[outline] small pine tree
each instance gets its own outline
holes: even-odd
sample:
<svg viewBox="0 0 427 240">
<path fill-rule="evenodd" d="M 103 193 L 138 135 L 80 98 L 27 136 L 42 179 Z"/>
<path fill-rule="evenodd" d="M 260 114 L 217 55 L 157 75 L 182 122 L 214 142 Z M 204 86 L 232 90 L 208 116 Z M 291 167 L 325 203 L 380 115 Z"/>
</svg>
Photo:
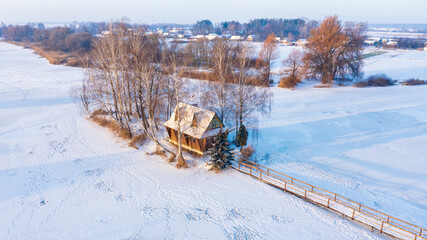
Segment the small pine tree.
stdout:
<svg viewBox="0 0 427 240">
<path fill-rule="evenodd" d="M 239 130 L 236 136 L 236 145 L 238 146 L 242 146 L 242 147 L 247 145 L 248 133 L 248 131 L 244 125 L 242 124 L 239 128 Z"/>
<path fill-rule="evenodd" d="M 228 167 L 234 159 L 234 154 L 230 151 L 234 150 L 230 147 L 230 143 L 227 139 L 228 132 L 224 132 L 221 128 L 220 131 L 214 138 L 212 147 L 208 150 L 208 153 L 211 157 L 209 164 L 213 166 L 214 168 L 219 169 L 224 169 Z"/>
</svg>

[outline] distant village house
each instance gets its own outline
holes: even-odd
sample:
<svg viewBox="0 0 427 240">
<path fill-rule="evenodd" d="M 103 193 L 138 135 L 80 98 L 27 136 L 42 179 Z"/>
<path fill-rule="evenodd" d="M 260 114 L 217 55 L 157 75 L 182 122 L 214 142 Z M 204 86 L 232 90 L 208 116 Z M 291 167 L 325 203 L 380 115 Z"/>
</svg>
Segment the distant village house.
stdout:
<svg viewBox="0 0 427 240">
<path fill-rule="evenodd" d="M 256 35 L 249 35 L 248 37 L 247 35 L 246 41 L 259 41 L 259 37 Z"/>
</svg>

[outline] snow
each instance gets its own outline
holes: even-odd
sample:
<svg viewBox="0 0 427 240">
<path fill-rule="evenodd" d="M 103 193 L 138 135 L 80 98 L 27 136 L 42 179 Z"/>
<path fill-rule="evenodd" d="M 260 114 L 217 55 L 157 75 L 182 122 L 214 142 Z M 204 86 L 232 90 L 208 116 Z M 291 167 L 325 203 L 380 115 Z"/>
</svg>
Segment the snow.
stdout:
<svg viewBox="0 0 427 240">
<path fill-rule="evenodd" d="M 251 139 L 250 143 L 256 147 L 256 156 L 260 163 L 322 188 L 336 193 L 424 228 L 427 228 L 427 151 L 426 147 L 427 143 L 427 86 L 404 86 L 400 85 L 384 88 L 357 88 L 351 87 L 313 88 L 314 82 L 307 81 L 298 86 L 296 90 L 281 89 L 276 87 L 272 88 L 274 99 L 270 116 L 262 116 L 259 125 L 259 139 Z M 413 78 L 427 80 L 427 52 L 414 50 L 386 50 L 367 47 L 364 52 L 386 51 L 383 54 L 368 58 L 364 62 L 365 77 L 376 74 L 385 74 L 396 80 L 401 81 Z M 273 72 L 278 73 L 281 67 L 281 61 L 287 57 L 292 50 L 298 47 L 279 46 L 280 57 L 273 62 Z"/>
<path fill-rule="evenodd" d="M 386 50 L 386 53 L 366 59 L 364 65 L 365 76 L 379 74 L 383 73 L 391 77 L 396 80 L 407 80 L 411 78 L 416 78 L 420 79 L 427 80 L 427 51 L 409 50 Z"/>
<path fill-rule="evenodd" d="M 423 146 L 427 145 L 427 86 L 398 86 L 383 88 L 368 88 L 340 87 L 325 89 L 313 88 L 313 83 L 307 82 L 294 91 L 274 88 L 274 100 L 271 116 L 260 119 L 259 140 L 251 140 L 257 150 L 257 157 L 262 164 L 319 187 L 339 194 L 373 208 L 423 227 L 427 226 L 427 149 Z"/>
<path fill-rule="evenodd" d="M 206 170 L 201 160 L 189 169 L 180 170 L 169 164 L 162 157 L 146 154 L 154 151 L 151 144 L 139 150 L 129 148 L 126 143 L 116 139 L 111 133 L 84 118 L 71 93 L 73 88 L 80 85 L 85 73 L 81 69 L 49 65 L 47 60 L 36 56 L 30 50 L 0 42 L 0 186 L 0 239 L 251 239 L 382 239 L 386 237 L 299 199 L 232 170 L 219 174 Z M 308 142 L 314 147 L 325 142 L 312 143 L 314 129 L 301 130 L 297 127 L 284 127 L 294 120 L 294 126 L 305 123 L 307 118 L 297 116 L 309 108 L 302 103 L 301 109 L 296 109 L 297 104 L 278 109 L 279 104 L 299 100 L 280 96 L 305 95 L 310 94 L 318 99 L 325 97 L 325 91 L 352 92 L 364 96 L 369 93 L 377 95 L 379 91 L 344 89 L 311 90 L 307 89 L 292 92 L 276 89 L 275 111 L 289 118 L 289 122 L 275 118 L 263 122 L 263 137 L 268 137 L 268 125 L 283 128 L 277 129 L 279 133 L 293 131 L 294 137 L 283 135 L 283 139 L 291 141 L 302 140 L 293 153 L 306 153 L 313 162 L 325 160 L 342 162 L 344 171 L 348 165 L 340 159 L 334 159 L 334 152 L 328 155 L 301 150 L 301 146 Z M 421 156 L 425 150 L 410 148 L 415 143 L 425 140 L 422 120 L 425 112 L 412 100 L 426 88 L 412 88 L 405 96 L 409 98 L 403 102 L 407 108 L 395 106 L 396 110 L 408 117 L 400 120 L 386 114 L 403 132 L 390 132 L 390 139 L 405 141 L 408 152 L 397 152 L 408 158 Z M 411 182 L 417 181 L 420 185 L 407 191 L 403 189 L 407 185 L 399 185 L 397 192 L 411 194 L 422 193 L 426 174 L 419 165 L 416 177 L 411 178 L 414 166 L 426 163 L 422 158 L 412 158 L 420 160 L 419 164 L 408 164 L 403 176 L 394 176 L 391 180 L 406 179 Z M 343 175 L 348 183 L 343 189 L 353 189 L 353 173 L 331 171 L 330 176 Z M 349 159 L 355 159 L 364 152 L 358 148 L 343 148 L 347 153 Z M 277 165 L 293 171 L 297 170 L 287 158 L 278 158 Z M 323 113 L 316 109 L 312 117 L 332 122 L 331 113 Z M 367 194 L 369 199 L 377 199 L 370 194 L 378 191 L 369 189 L 364 182 L 362 194 Z M 319 165 L 318 175 L 315 171 L 312 177 L 325 176 L 326 165 Z M 272 147 L 272 154 L 283 154 L 283 146 Z M 385 187 L 378 182 L 373 185 L 389 191 L 389 182 L 385 181 Z M 378 141 L 389 136 L 375 137 L 366 133 L 358 137 L 372 137 Z M 408 203 L 400 209 L 421 210 Z M 332 143 L 332 136 L 327 134 L 321 140 Z M 342 102 L 332 101 L 329 107 L 339 107 Z M 382 115 L 373 113 L 374 119 L 364 121 L 377 121 Z M 360 166 L 363 170 L 371 163 L 366 160 Z M 352 112 L 363 111 L 354 103 Z M 320 183 L 326 182 L 332 178 L 320 178 Z M 359 143 L 365 148 L 378 146 Z M 312 165 L 305 174 L 317 168 Z M 421 119 L 416 124 L 412 119 L 417 117 Z M 305 166 L 301 162 L 294 161 L 295 165 Z M 389 88 L 400 92 L 404 88 Z M 378 178 L 367 180 L 369 185 Z M 394 165 L 402 166 L 397 159 Z M 345 93 L 341 98 L 351 97 Z M 394 147 L 404 143 L 395 142 Z M 394 194 L 381 193 L 387 197 Z M 391 146 L 385 141 L 380 141 L 387 146 Z M 385 198 L 378 198 L 383 202 L 387 202 Z M 304 99 L 308 103 L 314 99 Z M 406 137 L 412 137 L 412 143 Z M 371 162 L 376 166 L 380 162 Z"/>
<path fill-rule="evenodd" d="M 367 36 L 372 37 L 391 38 L 408 38 L 419 39 L 423 39 L 427 38 L 427 34 L 426 33 L 422 33 L 404 32 L 398 32 L 388 31 L 384 31 L 384 29 L 379 29 L 375 31 L 369 31 L 367 32 Z"/>
</svg>

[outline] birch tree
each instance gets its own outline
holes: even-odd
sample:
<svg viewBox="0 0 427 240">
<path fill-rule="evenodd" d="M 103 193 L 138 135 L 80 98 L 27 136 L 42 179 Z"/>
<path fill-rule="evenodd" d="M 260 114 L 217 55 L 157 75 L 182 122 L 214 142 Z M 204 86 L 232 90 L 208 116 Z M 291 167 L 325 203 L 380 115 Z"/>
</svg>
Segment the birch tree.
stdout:
<svg viewBox="0 0 427 240">
<path fill-rule="evenodd" d="M 127 104 L 130 100 L 129 97 L 125 93 L 129 85 L 126 84 L 127 78 L 126 72 L 129 71 L 126 58 L 122 57 L 126 55 L 126 45 L 124 41 L 125 33 L 121 28 L 114 33 L 110 32 L 111 33 L 95 42 L 94 47 L 90 54 L 91 66 L 87 68 L 88 81 L 86 83 L 86 87 L 89 87 L 92 95 L 93 103 L 107 112 L 110 117 L 122 128 L 127 129 L 132 138 L 132 130 L 129 125 L 130 121 L 130 110 Z"/>
<path fill-rule="evenodd" d="M 279 57 L 278 46 L 274 33 L 273 33 L 269 35 L 268 36 L 264 42 L 260 51 L 259 56 L 257 63 L 258 66 L 261 67 L 261 74 L 263 81 L 263 85 L 265 86 L 269 86 L 270 84 L 271 70 L 271 62 Z"/>
<path fill-rule="evenodd" d="M 269 113 L 271 110 L 272 95 L 268 87 L 257 86 L 253 77 L 249 75 L 250 65 L 250 60 L 254 50 L 249 46 L 245 44 L 242 44 L 239 49 L 239 53 L 236 59 L 236 73 L 233 78 L 232 84 L 230 84 L 232 89 L 229 96 L 232 102 L 231 107 L 235 122 L 236 137 L 239 135 L 239 131 L 244 124 L 255 127 L 257 122 L 259 113 Z"/>
</svg>

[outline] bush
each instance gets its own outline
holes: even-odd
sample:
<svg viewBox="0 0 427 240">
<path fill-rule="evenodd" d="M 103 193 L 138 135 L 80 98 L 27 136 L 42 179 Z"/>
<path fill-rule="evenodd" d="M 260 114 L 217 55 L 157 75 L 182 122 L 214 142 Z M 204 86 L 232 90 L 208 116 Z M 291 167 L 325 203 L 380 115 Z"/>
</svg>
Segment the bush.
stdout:
<svg viewBox="0 0 427 240">
<path fill-rule="evenodd" d="M 360 82 L 356 82 L 353 86 L 360 88 L 362 88 L 369 87 L 369 83 L 366 81 L 358 81 Z"/>
<path fill-rule="evenodd" d="M 427 83 L 427 81 L 422 80 L 418 79 L 410 79 L 408 80 L 407 80 L 401 83 L 402 85 L 411 86 L 422 85 L 426 85 Z"/>
<path fill-rule="evenodd" d="M 129 146 L 134 148 L 137 149 L 138 149 L 138 146 L 136 145 L 141 145 L 145 142 L 146 138 L 146 135 L 144 134 L 141 134 L 133 136 L 130 143 L 129 142 Z"/>
<path fill-rule="evenodd" d="M 321 83 L 322 84 L 318 84 L 314 85 L 314 88 L 331 88 L 334 86 L 332 84 L 328 83 L 327 84 Z"/>
<path fill-rule="evenodd" d="M 396 81 L 393 80 L 387 76 L 383 74 L 379 74 L 381 75 L 373 75 L 369 77 L 368 77 L 366 81 L 361 81 L 354 84 L 355 87 L 381 87 L 390 86 L 394 85 Z"/>
<path fill-rule="evenodd" d="M 245 160 L 250 160 L 250 159 L 254 153 L 255 151 L 255 150 L 251 145 L 247 145 L 249 146 L 243 148 L 240 150 L 242 158 Z"/>
<path fill-rule="evenodd" d="M 109 120 L 106 118 L 102 116 L 95 115 L 91 115 L 90 119 L 94 122 L 103 127 L 105 127 L 109 129 L 119 137 L 126 140 L 131 140 L 131 133 L 126 129 L 119 126 L 115 121 Z"/>
<path fill-rule="evenodd" d="M 298 85 L 297 84 L 301 82 L 301 79 L 299 79 L 296 77 L 289 76 L 287 77 L 281 78 L 280 83 L 279 81 L 278 87 L 287 88 L 293 89 L 294 88 Z"/>
<path fill-rule="evenodd" d="M 94 112 L 93 110 L 92 116 L 105 115 L 109 114 L 108 113 L 108 112 L 101 108 L 98 109 L 97 108 Z"/>
</svg>

